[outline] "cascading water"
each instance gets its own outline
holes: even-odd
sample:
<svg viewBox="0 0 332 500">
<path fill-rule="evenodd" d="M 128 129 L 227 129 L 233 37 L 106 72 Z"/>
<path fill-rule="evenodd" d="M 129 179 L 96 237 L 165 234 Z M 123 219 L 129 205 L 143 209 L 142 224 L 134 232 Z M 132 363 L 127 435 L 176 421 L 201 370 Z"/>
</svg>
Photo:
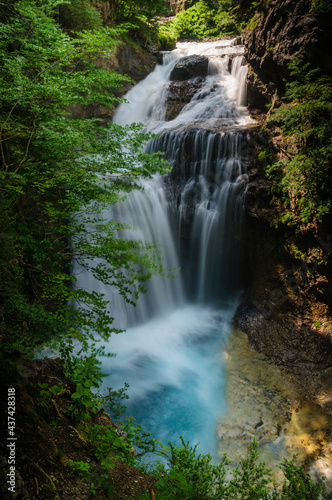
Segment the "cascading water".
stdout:
<svg viewBox="0 0 332 500">
<path fill-rule="evenodd" d="M 122 231 L 122 237 L 159 243 L 165 268 L 179 269 L 176 279 L 156 277 L 148 284 L 148 293 L 140 298 L 136 308 L 124 303 L 114 290 L 103 288 L 97 281 L 83 273 L 78 278 L 82 285 L 106 293 L 117 327 L 126 328 L 127 332 L 112 338 L 110 348 L 117 356 L 103 362 L 103 370 L 111 374 L 104 384 L 118 389 L 125 382 L 130 383 L 128 412 L 158 439 L 175 441 L 181 435 L 192 443 L 201 442 L 199 450 L 217 456 L 217 420 L 224 410 L 224 381 L 221 350 L 229 329 L 241 283 L 241 248 L 240 244 L 246 174 L 245 170 L 247 142 L 244 128 L 250 119 L 244 106 L 246 97 L 246 67 L 243 63 L 242 49 L 229 40 L 199 44 L 180 44 L 174 52 L 165 55 L 164 63 L 126 95 L 127 102 L 120 105 L 113 121 L 122 125 L 134 122 L 142 122 L 146 130 L 160 134 L 147 145 L 148 150 L 162 151 L 173 168 L 170 174 L 143 181 L 144 190 L 133 191 L 125 201 L 109 209 L 108 217 L 132 225 L 134 229 Z M 173 120 L 166 121 L 166 103 L 172 70 L 182 57 L 192 54 L 206 55 L 209 59 L 208 75 L 190 101 Z"/>
</svg>

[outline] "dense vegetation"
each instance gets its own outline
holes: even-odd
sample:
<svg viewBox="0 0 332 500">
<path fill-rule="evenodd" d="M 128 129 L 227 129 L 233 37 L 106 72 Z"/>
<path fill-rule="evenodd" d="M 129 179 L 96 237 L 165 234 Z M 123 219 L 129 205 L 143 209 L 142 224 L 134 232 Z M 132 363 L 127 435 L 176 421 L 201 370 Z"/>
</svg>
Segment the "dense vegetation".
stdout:
<svg viewBox="0 0 332 500">
<path fill-rule="evenodd" d="M 212 458 L 209 454 L 201 455 L 196 452 L 197 446 L 193 447 L 181 438 L 181 446 L 170 443 L 166 448 L 163 444 L 157 452 L 155 441 L 153 448 L 156 454 L 163 457 L 163 461 L 157 462 L 153 467 L 144 465 L 130 451 L 132 436 L 137 437 L 136 430 L 132 434 L 125 432 L 120 436 L 110 427 L 106 433 L 104 429 L 94 429 L 96 438 L 94 442 L 105 466 L 112 467 L 115 457 L 109 454 L 110 447 L 116 442 L 118 452 L 124 461 L 138 467 L 154 476 L 156 481 L 154 488 L 158 499 L 163 500 L 300 500 L 328 500 L 332 499 L 332 493 L 327 493 L 325 484 L 323 480 L 315 482 L 301 468 L 296 466 L 292 461 L 284 460 L 280 466 L 284 476 L 284 483 L 278 487 L 273 482 L 272 470 L 267 468 L 264 462 L 259 462 L 258 442 L 254 441 L 246 457 L 242 458 L 237 466 L 232 468 L 229 460 L 225 454 L 219 464 L 214 466 L 211 462 Z M 88 464 L 81 463 L 71 463 L 80 472 L 82 476 L 98 482 L 98 476 L 94 476 Z M 147 500 L 151 498 L 150 494 L 142 494 L 136 500 Z"/>
<path fill-rule="evenodd" d="M 1 11 L 1 27 L 0 58 L 2 70 L 0 77 L 1 106 L 0 110 L 1 220 L 1 255 L 0 260 L 2 352 L 31 353 L 38 346 L 50 340 L 78 337 L 84 346 L 92 330 L 107 339 L 112 331 L 112 318 L 101 295 L 76 289 L 74 285 L 75 277 L 70 275 L 70 260 L 75 259 L 88 266 L 87 256 L 100 257 L 104 261 L 92 271 L 100 280 L 115 283 L 122 295 L 131 302 L 142 289 L 142 283 L 161 268 L 145 243 L 127 243 L 114 237 L 117 227 L 116 223 L 103 220 L 101 212 L 104 207 L 120 198 L 120 190 L 128 190 L 136 175 L 147 175 L 164 168 L 158 155 L 147 155 L 141 150 L 146 137 L 138 133 L 136 125 L 125 130 L 111 124 L 109 128 L 100 127 L 97 119 L 73 119 L 70 112 L 73 106 L 97 103 L 109 106 L 116 100 L 112 93 L 125 78 L 94 65 L 96 58 L 102 56 L 110 58 L 122 30 L 101 26 L 93 31 L 77 31 L 69 35 L 62 30 L 59 24 L 59 2 L 31 0 L 5 2 Z M 105 182 L 104 174 L 111 175 L 120 174 L 117 181 Z M 126 182 L 120 180 L 125 174 Z"/>
<path fill-rule="evenodd" d="M 186 10 L 179 12 L 174 19 L 160 27 L 159 36 L 162 43 L 168 43 L 172 41 L 187 39 L 201 39 L 209 37 L 212 38 L 237 33 L 241 30 L 241 24 L 237 19 L 236 13 L 240 3 L 235 0 L 205 1 L 201 0 L 196 2 Z"/>
<path fill-rule="evenodd" d="M 321 74 L 320 69 L 312 69 L 308 63 L 305 64 L 299 60 L 294 60 L 290 65 L 290 81 L 286 83 L 286 92 L 284 98 L 285 105 L 281 106 L 273 115 L 273 119 L 277 120 L 281 125 L 288 152 L 286 158 L 271 164 L 267 169 L 267 176 L 275 182 L 275 193 L 282 203 L 280 222 L 305 228 L 311 223 L 317 228 L 332 211 L 331 198 L 332 172 L 331 168 L 332 158 L 332 134 L 331 130 L 332 106 L 332 78 Z"/>
<path fill-rule="evenodd" d="M 162 45 L 166 46 L 179 40 L 194 39 L 218 38 L 224 36 L 235 35 L 244 31 L 255 28 L 259 20 L 259 14 L 266 12 L 272 0 L 187 0 L 186 3 L 186 10 L 179 12 L 176 17 L 165 23 L 159 29 L 159 39 Z M 323 14 L 331 12 L 332 8 L 330 0 L 312 0 L 312 9 L 317 14 Z"/>
<path fill-rule="evenodd" d="M 244 30 L 256 12 L 266 9 L 270 0 L 260 0 L 253 2 L 246 0 L 190 0 L 185 3 L 187 7 L 185 11 L 180 11 L 175 18 L 161 26 L 159 30 L 159 36 L 161 43 L 165 44 L 179 40 L 192 39 L 215 38 L 237 34 Z"/>
</svg>

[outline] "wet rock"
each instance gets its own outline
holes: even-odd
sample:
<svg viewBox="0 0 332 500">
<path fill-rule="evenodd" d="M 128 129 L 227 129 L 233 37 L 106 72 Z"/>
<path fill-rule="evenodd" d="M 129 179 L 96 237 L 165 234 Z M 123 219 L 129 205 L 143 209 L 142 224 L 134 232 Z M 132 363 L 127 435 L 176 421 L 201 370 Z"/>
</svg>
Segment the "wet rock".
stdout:
<svg viewBox="0 0 332 500">
<path fill-rule="evenodd" d="M 158 55 L 142 49 L 131 46 L 127 44 L 120 44 L 114 57 L 107 59 L 106 68 L 107 69 L 118 71 L 121 74 L 128 74 L 136 83 L 144 79 L 147 75 L 151 73 L 155 67 Z"/>
<path fill-rule="evenodd" d="M 177 117 L 185 105 L 189 103 L 198 90 L 201 88 L 205 81 L 205 78 L 201 77 L 195 77 L 188 81 L 179 81 L 171 82 L 168 88 L 168 93 L 166 101 L 166 121 L 170 121 Z"/>
<path fill-rule="evenodd" d="M 162 61 L 162 55 L 158 46 L 159 45 L 153 44 L 152 44 L 147 47 L 148 52 L 160 62 Z"/>
<path fill-rule="evenodd" d="M 278 485 L 283 483 L 284 477 L 278 468 L 283 457 L 291 460 L 297 455 L 297 466 L 306 463 L 307 467 L 314 461 L 309 472 L 318 479 L 323 475 L 328 476 L 328 484 L 332 486 L 332 476 L 331 455 L 332 451 L 331 436 L 331 428 L 332 414 L 318 406 L 309 402 L 300 396 L 294 383 L 294 378 L 283 366 L 275 366 L 263 355 L 257 353 L 250 345 L 245 334 L 239 330 L 234 329 L 224 348 L 225 369 L 227 374 L 226 395 L 226 410 L 218 419 L 217 436 L 219 440 L 219 457 L 225 453 L 236 464 L 246 455 L 254 437 L 259 444 L 260 460 L 265 461 L 273 471 L 274 479 Z M 252 310 L 251 318 L 260 322 L 264 319 L 262 315 Z M 251 312 L 247 309 L 245 316 L 249 316 Z M 327 374 L 327 385 L 330 380 Z"/>
<path fill-rule="evenodd" d="M 244 41 L 242 36 L 239 36 L 238 38 L 237 36 L 232 44 L 232 46 L 239 46 L 243 45 Z"/>
<path fill-rule="evenodd" d="M 320 268 L 316 262 L 311 262 L 309 270 L 314 270 L 313 274 L 306 272 L 308 264 L 304 261 L 294 258 L 288 250 L 295 237 L 291 231 L 281 227 L 276 227 L 271 223 L 277 218 L 277 207 L 271 205 L 273 187 L 264 174 L 264 162 L 260 160 L 252 163 L 249 169 L 249 181 L 246 192 L 246 218 L 243 237 L 244 253 L 246 257 L 243 276 L 245 281 L 244 301 L 236 316 L 235 324 L 247 333 L 251 345 L 274 363 L 291 373 L 299 394 L 327 410 L 332 408 L 332 393 L 330 381 L 332 374 L 332 333 L 330 313 L 331 293 L 327 288 L 332 276 L 332 265 L 328 263 Z M 273 147 L 282 152 L 283 146 L 277 126 L 268 133 L 268 138 L 259 130 L 253 131 L 252 138 L 258 152 Z M 302 238 L 298 232 L 297 241 L 298 248 L 318 247 L 317 241 L 307 234 Z"/>
<path fill-rule="evenodd" d="M 263 113 L 267 113 L 267 105 L 272 101 L 271 89 L 259 79 L 258 75 L 254 72 L 252 68 L 249 68 L 247 80 L 247 105 L 249 110 L 252 115 L 258 115 L 263 112 Z"/>
<path fill-rule="evenodd" d="M 332 344 L 330 336 L 321 336 L 310 324 L 306 325 L 301 319 L 300 314 L 293 315 L 288 309 L 289 305 L 289 298 L 285 291 L 280 295 L 282 299 L 279 305 L 271 299 L 271 292 L 265 282 L 265 300 L 256 308 L 243 307 L 238 312 L 236 318 L 236 324 L 247 333 L 251 345 L 258 351 L 263 353 L 274 363 L 285 368 L 294 375 L 294 380 L 300 394 L 322 407 L 331 408 L 331 390 L 329 381 L 332 374 Z M 326 395 L 323 399 L 322 394 Z"/>
<path fill-rule="evenodd" d="M 171 81 L 180 81 L 187 80 L 196 76 L 206 77 L 208 73 L 208 58 L 204 56 L 192 55 L 183 58 L 175 65 L 171 73 L 170 78 Z"/>
</svg>

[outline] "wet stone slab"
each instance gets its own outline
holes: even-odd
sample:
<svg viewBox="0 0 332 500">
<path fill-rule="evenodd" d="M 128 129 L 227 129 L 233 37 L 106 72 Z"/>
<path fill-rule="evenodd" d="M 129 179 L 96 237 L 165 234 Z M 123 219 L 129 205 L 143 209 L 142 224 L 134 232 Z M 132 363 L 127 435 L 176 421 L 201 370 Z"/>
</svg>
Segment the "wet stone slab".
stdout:
<svg viewBox="0 0 332 500">
<path fill-rule="evenodd" d="M 226 390 L 227 411 L 220 417 L 217 430 L 220 457 L 225 453 L 236 465 L 247 452 L 254 438 L 260 443 L 260 459 L 276 472 L 276 481 L 282 481 L 283 477 L 277 466 L 284 458 L 291 459 L 297 454 L 297 465 L 305 464 L 314 478 L 325 476 L 332 487 L 331 416 L 318 406 L 300 399 L 297 393 L 291 376 L 281 368 L 268 363 L 263 356 L 250 347 L 247 336 L 239 330 L 232 333 L 223 351 L 226 364 L 227 385 Z"/>
</svg>

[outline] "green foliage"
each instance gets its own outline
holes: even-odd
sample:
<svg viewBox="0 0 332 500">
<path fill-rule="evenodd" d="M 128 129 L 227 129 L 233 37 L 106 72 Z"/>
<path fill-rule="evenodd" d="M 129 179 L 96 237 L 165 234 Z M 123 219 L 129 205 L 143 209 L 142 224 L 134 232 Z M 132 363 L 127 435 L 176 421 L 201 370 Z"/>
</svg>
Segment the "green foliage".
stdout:
<svg viewBox="0 0 332 500">
<path fill-rule="evenodd" d="M 118 390 L 114 390 L 111 388 L 107 388 L 107 394 L 103 395 L 102 399 L 103 405 L 105 409 L 110 415 L 112 419 L 116 421 L 123 416 L 126 411 L 126 405 L 123 404 L 123 400 L 129 398 L 126 392 L 129 388 L 129 384 L 125 382 L 124 387 Z"/>
<path fill-rule="evenodd" d="M 218 12 L 215 17 L 215 21 L 217 30 L 219 35 L 222 35 L 235 34 L 239 31 L 237 22 L 235 18 L 230 12 L 222 11 L 218 11 Z"/>
<path fill-rule="evenodd" d="M 153 438 L 149 432 L 144 431 L 140 425 L 136 424 L 132 418 L 128 418 L 125 422 L 121 422 L 116 425 L 106 426 L 94 425 L 89 428 L 88 437 L 94 446 L 96 456 L 105 470 L 112 468 L 119 460 L 129 466 L 139 466 L 144 455 L 148 453 L 155 453 L 160 451 L 161 444 Z"/>
<path fill-rule="evenodd" d="M 98 388 L 102 380 L 102 375 L 100 369 L 100 362 L 98 361 L 96 355 L 97 353 L 92 346 L 90 354 L 88 355 L 81 353 L 74 356 L 65 358 L 65 366 L 66 374 L 75 386 L 75 391 L 71 395 L 73 402 L 71 409 L 72 415 L 79 419 L 88 417 L 88 410 L 93 413 L 96 413 L 102 406 L 99 396 L 94 392 L 92 388 Z"/>
<path fill-rule="evenodd" d="M 92 471 L 89 463 L 81 461 L 74 461 L 70 459 L 69 464 L 72 468 L 83 480 L 87 481 L 90 485 L 91 492 L 95 495 L 96 493 L 96 486 L 100 484 L 103 485 L 103 476 L 98 475 L 93 469 Z"/>
<path fill-rule="evenodd" d="M 173 43 L 178 40 L 190 39 L 215 38 L 223 36 L 239 34 L 243 29 L 255 29 L 261 17 L 256 12 L 266 11 L 270 3 L 270 0 L 259 0 L 255 2 L 250 2 L 246 0 L 199 0 L 198 2 L 193 0 L 186 3 L 189 8 L 184 11 L 180 11 L 173 20 L 164 24 L 159 27 L 159 40 L 163 47 Z"/>
<path fill-rule="evenodd" d="M 233 470 L 229 469 L 230 462 L 225 454 L 219 465 L 211 465 L 211 455 L 197 455 L 196 450 L 197 446 L 192 447 L 181 438 L 182 446 L 170 444 L 170 453 L 166 454 L 167 464 L 158 464 L 154 471 L 157 481 L 155 488 L 158 499 L 163 500 L 260 500 L 302 500 L 331 499 L 331 494 L 326 493 L 326 487 L 323 480 L 315 482 L 299 467 L 295 466 L 293 462 L 285 460 L 280 467 L 284 471 L 285 481 L 279 488 L 272 482 L 272 471 L 265 468 L 265 463 L 258 463 L 258 443 L 254 440 L 247 456 L 241 459 L 237 467 Z"/>
<path fill-rule="evenodd" d="M 81 477 L 86 478 L 90 471 L 90 466 L 88 463 L 81 461 L 77 461 L 69 460 L 69 464 L 74 470 L 78 472 L 78 473 Z"/>
<path fill-rule="evenodd" d="M 49 386 L 48 383 L 40 383 L 39 381 L 38 385 L 40 389 L 39 394 L 40 398 L 46 403 L 48 403 L 51 398 L 51 397 L 56 395 L 63 390 L 63 385 L 61 384 L 53 386 Z"/>
<path fill-rule="evenodd" d="M 321 479 L 315 482 L 310 478 L 309 474 L 305 473 L 303 469 L 295 466 L 293 462 L 286 460 L 284 460 L 280 467 L 284 473 L 285 479 L 284 483 L 281 489 L 280 496 L 276 498 L 291 500 L 309 500 L 332 499 L 332 493 L 327 493 L 325 482 Z"/>
<path fill-rule="evenodd" d="M 127 434 L 118 428 L 111 426 L 106 427 L 106 426 L 95 425 L 90 428 L 88 437 L 94 446 L 95 450 L 95 454 L 104 469 L 112 468 L 119 460 L 128 465 L 134 465 L 135 460 L 134 457 L 134 451 L 130 439 L 127 439 Z"/>
<path fill-rule="evenodd" d="M 186 10 L 178 13 L 174 20 L 163 25 L 159 29 L 159 38 L 162 43 L 169 43 L 173 41 L 185 39 L 202 39 L 208 37 L 217 37 L 230 34 L 239 33 L 238 24 L 233 13 L 234 2 L 231 0 L 224 0 L 217 2 L 211 2 L 200 0 Z"/>
<path fill-rule="evenodd" d="M 217 30 L 214 22 L 215 12 L 214 10 L 209 8 L 205 2 L 200 1 L 186 11 L 182 11 L 178 13 L 174 21 L 174 25 L 179 37 L 182 39 L 201 39 L 205 37 L 213 36 L 217 36 Z"/>
<path fill-rule="evenodd" d="M 146 18 L 150 20 L 156 16 L 167 15 L 169 12 L 169 7 L 165 4 L 164 0 L 140 0 L 139 3 L 135 0 L 110 0 L 112 15 L 114 20 L 118 23 L 128 20 L 137 15 L 138 9 L 142 15 L 146 16 Z"/>
<path fill-rule="evenodd" d="M 312 8 L 315 14 L 322 14 L 327 13 L 332 11 L 332 1 L 330 0 L 312 0 Z"/>
<path fill-rule="evenodd" d="M 141 0 L 138 5 L 137 0 L 110 0 L 107 2 L 99 0 L 98 4 L 100 8 L 105 10 L 105 4 L 107 4 L 106 10 L 107 14 L 106 19 L 106 23 L 110 23 L 117 26 L 124 23 L 129 23 L 129 35 L 132 40 L 142 45 L 157 43 L 158 39 L 158 26 L 154 17 L 166 15 L 169 13 L 169 9 L 164 0 Z"/>
<path fill-rule="evenodd" d="M 261 151 L 260 152 L 258 155 L 258 159 L 261 164 L 261 165 L 266 166 L 270 158 L 270 154 L 269 150 L 265 149 Z"/>
<path fill-rule="evenodd" d="M 230 463 L 225 456 L 218 466 L 210 464 L 212 457 L 208 454 L 204 455 L 196 454 L 197 445 L 193 447 L 184 441 L 182 435 L 181 438 L 182 447 L 169 442 L 170 453 L 166 454 L 168 460 L 166 465 L 160 463 L 157 468 L 157 472 L 158 480 L 156 484 L 158 490 L 158 497 L 169 500 L 174 499 L 184 499 L 201 500 L 217 498 L 216 491 L 217 487 L 220 493 L 226 492 L 225 487 L 226 466 Z"/>
<path fill-rule="evenodd" d="M 229 485 L 230 491 L 228 498 L 236 500 L 261 500 L 270 498 L 269 491 L 267 486 L 271 481 L 272 476 L 270 468 L 266 470 L 265 463 L 256 463 L 259 457 L 258 446 L 258 442 L 254 440 L 249 453 L 247 457 L 240 460 L 239 464 L 233 472 L 233 477 L 230 481 Z"/>
<path fill-rule="evenodd" d="M 280 161 L 269 167 L 267 174 L 276 181 L 276 189 L 282 197 L 286 210 L 282 217 L 283 222 L 304 224 L 322 222 L 325 216 L 331 214 L 332 205 L 331 200 L 332 171 L 331 167 L 332 153 L 332 135 L 330 126 L 332 111 L 332 78 L 320 74 L 319 69 L 312 69 L 309 64 L 304 64 L 296 59 L 290 65 L 292 80 L 286 83 L 285 105 L 278 109 L 274 114 L 274 118 L 281 122 L 283 135 L 288 145 L 288 159 Z"/>
<path fill-rule="evenodd" d="M 62 28 L 68 31 L 97 30 L 101 28 L 102 24 L 102 18 L 101 11 L 93 6 L 89 0 L 63 0 L 59 8 L 58 17 L 60 25 Z"/>
<path fill-rule="evenodd" d="M 115 39 L 124 31 L 111 28 L 102 28 L 95 32 L 79 31 L 72 37 L 62 31 L 57 23 L 59 2 L 31 0 L 3 3 L 0 30 L 0 62 L 2 70 L 0 76 L 0 204 L 2 215 L 0 223 L 0 292 L 2 327 L 2 352 L 31 353 L 40 345 L 55 339 L 60 340 L 62 351 L 74 339 L 86 349 L 96 333 L 106 340 L 114 330 L 106 302 L 101 294 L 74 288 L 75 278 L 68 272 L 71 259 L 79 260 L 85 267 L 90 267 L 88 257 L 98 257 L 104 262 L 93 270 L 96 277 L 106 283 L 115 285 L 128 302 L 134 303 L 152 274 L 160 272 L 161 266 L 154 248 L 141 242 L 127 242 L 116 238 L 117 224 L 104 220 L 101 214 L 103 208 L 117 201 L 133 187 L 136 177 L 165 169 L 159 156 L 144 154 L 143 147 L 148 137 L 139 133 L 140 125 L 124 128 L 114 125 L 104 129 L 96 119 L 72 119 L 71 106 L 103 105 L 110 107 L 117 99 L 111 94 L 125 78 L 96 66 L 94 62 L 99 56 L 110 57 L 117 43 Z"/>
<path fill-rule="evenodd" d="M 259 23 L 261 18 L 260 17 L 259 15 L 255 14 L 248 22 L 247 29 L 252 31 L 255 30 Z"/>
<path fill-rule="evenodd" d="M 158 34 L 158 40 L 162 49 L 167 50 L 169 46 L 171 49 L 175 48 L 175 45 L 179 37 L 179 35 L 175 27 L 175 23 L 172 21 L 164 23 L 160 27 L 159 25 Z"/>
</svg>

